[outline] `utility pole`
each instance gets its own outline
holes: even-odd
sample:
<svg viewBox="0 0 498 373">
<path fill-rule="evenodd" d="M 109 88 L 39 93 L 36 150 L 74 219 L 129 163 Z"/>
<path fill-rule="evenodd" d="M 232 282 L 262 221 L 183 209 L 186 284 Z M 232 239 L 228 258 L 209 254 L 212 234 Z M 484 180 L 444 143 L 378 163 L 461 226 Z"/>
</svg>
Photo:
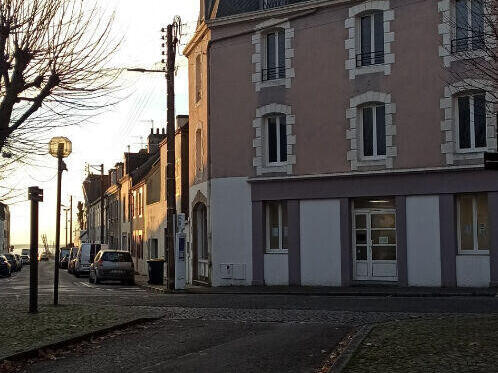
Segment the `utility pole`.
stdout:
<svg viewBox="0 0 498 373">
<path fill-rule="evenodd" d="M 66 208 L 64 209 L 65 213 L 65 246 L 67 249 L 68 243 L 68 211 L 70 211 Z"/>
<path fill-rule="evenodd" d="M 174 83 L 175 68 L 176 46 L 178 42 L 178 33 L 181 23 L 176 18 L 174 23 L 167 26 L 166 44 L 167 50 L 167 67 L 166 71 L 167 89 L 167 157 L 166 182 L 167 204 L 167 263 L 168 289 L 174 289 L 175 283 L 175 252 L 174 248 L 175 236 L 173 221 L 176 215 L 176 198 L 175 193 L 176 189 L 175 180 L 175 81 Z"/>
<path fill-rule="evenodd" d="M 100 220 L 101 224 L 100 231 L 100 242 L 101 244 L 105 243 L 104 236 L 104 165 L 102 164 L 100 165 L 101 177 L 101 185 L 100 206 Z"/>
<path fill-rule="evenodd" d="M 70 234 L 70 244 L 71 248 L 73 245 L 73 241 L 72 236 L 73 232 L 72 231 L 72 227 L 73 211 L 72 212 L 73 201 L 72 194 L 70 197 L 70 230 L 69 228 Z"/>
<path fill-rule="evenodd" d="M 30 187 L 28 190 L 28 198 L 31 202 L 31 220 L 30 243 L 30 284 L 29 307 L 29 313 L 38 313 L 38 203 L 43 201 L 43 190 L 37 187 Z"/>
</svg>

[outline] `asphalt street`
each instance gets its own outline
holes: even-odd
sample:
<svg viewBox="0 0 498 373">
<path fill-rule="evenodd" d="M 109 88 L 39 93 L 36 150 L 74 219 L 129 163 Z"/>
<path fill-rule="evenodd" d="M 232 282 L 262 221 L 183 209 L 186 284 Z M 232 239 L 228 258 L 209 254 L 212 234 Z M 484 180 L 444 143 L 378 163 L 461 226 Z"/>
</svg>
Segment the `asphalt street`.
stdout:
<svg viewBox="0 0 498 373">
<path fill-rule="evenodd" d="M 74 372 L 121 372 L 125 371 L 162 372 L 312 372 L 321 367 L 327 357 L 348 332 L 361 325 L 403 318 L 426 317 L 443 314 L 498 313 L 498 297 L 366 297 L 282 295 L 186 294 L 156 294 L 135 286 L 126 286 L 110 283 L 96 285 L 88 283 L 88 278 L 77 278 L 60 270 L 60 304 L 100 304 L 143 308 L 144 317 L 150 307 L 162 309 L 166 316 L 155 323 L 129 329 L 103 339 L 99 344 L 91 344 L 81 351 L 65 354 L 63 358 L 38 362 L 26 368 L 28 372 L 60 372 L 70 370 Z M 9 278 L 0 278 L 0 305 L 5 302 L 16 303 L 21 307 L 27 307 L 29 292 L 29 266 Z M 39 274 L 39 298 L 41 304 L 50 304 L 53 293 L 53 261 L 40 263 Z"/>
</svg>

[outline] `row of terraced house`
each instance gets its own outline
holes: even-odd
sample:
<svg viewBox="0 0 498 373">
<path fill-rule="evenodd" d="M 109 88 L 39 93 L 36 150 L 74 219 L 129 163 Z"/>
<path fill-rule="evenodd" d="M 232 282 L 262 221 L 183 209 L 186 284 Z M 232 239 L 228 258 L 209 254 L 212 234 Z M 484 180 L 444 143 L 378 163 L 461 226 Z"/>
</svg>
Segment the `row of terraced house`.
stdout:
<svg viewBox="0 0 498 373">
<path fill-rule="evenodd" d="M 184 50 L 189 62 L 189 109 L 187 147 L 188 163 L 177 176 L 182 178 L 182 209 L 189 218 L 189 281 L 216 286 L 243 285 L 342 286 L 365 284 L 448 287 L 486 287 L 498 284 L 498 174 L 483 167 L 484 153 L 497 151 L 496 111 L 497 81 L 489 74 L 467 66 L 489 66 L 496 69 L 496 35 L 488 28 L 496 26 L 496 8 L 485 0 L 200 0 L 200 17 L 195 34 Z M 165 213 L 163 146 L 160 142 L 157 161 L 149 154 L 141 166 L 134 168 L 131 154 L 116 171 L 122 193 L 115 198 L 117 215 L 123 210 L 119 234 L 107 232 L 118 247 L 130 249 L 138 259 L 164 253 L 164 239 L 161 235 Z M 130 214 L 139 218 L 128 221 L 130 195 L 137 203 Z M 150 201 L 148 187 L 154 190 Z"/>
</svg>

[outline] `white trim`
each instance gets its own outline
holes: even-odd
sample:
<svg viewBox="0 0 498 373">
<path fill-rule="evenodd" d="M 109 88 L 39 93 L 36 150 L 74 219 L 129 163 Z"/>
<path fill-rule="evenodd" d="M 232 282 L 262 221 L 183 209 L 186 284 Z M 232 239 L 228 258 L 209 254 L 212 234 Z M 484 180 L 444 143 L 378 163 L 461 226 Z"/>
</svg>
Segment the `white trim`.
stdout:
<svg viewBox="0 0 498 373">
<path fill-rule="evenodd" d="M 438 26 L 438 32 L 442 38 L 442 42 L 439 48 L 439 55 L 443 60 L 444 67 L 450 67 L 452 62 L 467 59 L 483 57 L 488 61 L 491 61 L 491 56 L 483 50 L 465 51 L 457 53 L 451 53 L 451 42 L 456 34 L 455 9 L 455 0 L 442 0 L 438 2 L 438 10 L 441 15 L 441 22 Z M 485 22 L 484 24 L 485 42 L 489 49 L 491 50 L 496 47 L 497 43 L 489 24 L 491 22 Z"/>
<path fill-rule="evenodd" d="M 486 148 L 466 149 L 462 150 L 458 149 L 458 121 L 456 97 L 466 92 L 480 90 L 486 93 L 486 101 L 487 105 L 493 105 L 494 99 L 492 92 L 496 92 L 496 85 L 490 81 L 475 79 L 465 79 L 465 80 L 449 85 L 444 88 L 444 96 L 440 101 L 440 109 L 444 111 L 444 119 L 441 123 L 441 129 L 443 136 L 443 141 L 441 145 L 441 152 L 446 158 L 446 165 L 453 165 L 463 161 L 474 161 L 478 163 L 482 163 L 484 151 L 497 151 L 497 142 L 496 129 L 497 123 L 496 116 L 492 115 L 493 110 L 486 110 Z"/>
<path fill-rule="evenodd" d="M 351 163 L 351 170 L 355 171 L 362 167 L 383 167 L 390 169 L 394 167 L 394 160 L 397 156 L 397 148 L 394 144 L 394 137 L 396 134 L 396 126 L 392 117 L 396 112 L 396 104 L 392 103 L 391 96 L 392 95 L 380 92 L 369 91 L 350 99 L 350 107 L 346 111 L 346 118 L 350 123 L 349 128 L 346 132 L 346 137 L 350 142 L 350 150 L 348 151 L 347 158 Z M 362 105 L 370 103 L 385 103 L 385 109 L 386 147 L 386 155 L 381 157 L 362 157 L 362 114 L 361 116 Z"/>
<path fill-rule="evenodd" d="M 253 126 L 255 129 L 255 136 L 253 140 L 253 148 L 255 148 L 255 156 L 253 159 L 253 165 L 256 169 L 256 175 L 260 176 L 266 173 L 285 173 L 289 175 L 293 174 L 293 167 L 296 163 L 295 148 L 296 138 L 293 134 L 293 127 L 295 123 L 295 116 L 291 114 L 292 112 L 291 106 L 283 105 L 275 103 L 263 106 L 256 109 L 256 116 L 253 122 Z M 286 116 L 287 153 L 287 161 L 276 164 L 273 163 L 269 164 L 266 157 L 267 151 L 266 146 L 267 140 L 265 118 L 272 114 L 282 114 Z"/>
<path fill-rule="evenodd" d="M 252 63 L 254 67 L 254 72 L 252 75 L 252 82 L 254 83 L 256 92 L 259 92 L 262 88 L 280 86 L 284 86 L 291 89 L 292 84 L 292 80 L 295 76 L 295 71 L 293 67 L 294 50 L 292 47 L 292 41 L 294 37 L 294 29 L 287 19 L 271 19 L 258 24 L 254 28 L 255 32 L 252 36 L 252 43 L 254 46 L 254 52 L 252 55 Z M 285 37 L 285 78 L 269 80 L 263 80 L 262 72 L 266 63 L 266 34 L 265 30 L 273 31 L 276 29 L 283 29 Z M 278 50 L 278 41 L 277 48 Z"/>
<path fill-rule="evenodd" d="M 391 22 L 394 21 L 395 13 L 391 8 L 389 0 L 377 0 L 373 1 L 365 1 L 358 5 L 349 8 L 349 16 L 345 21 L 345 27 L 348 33 L 348 39 L 345 40 L 345 47 L 348 56 L 345 62 L 345 68 L 349 73 L 349 77 L 352 81 L 359 75 L 382 72 L 386 75 L 391 75 L 392 66 L 395 62 L 395 55 L 392 51 L 391 45 L 395 38 L 395 33 L 391 31 Z M 356 56 L 360 48 L 360 40 L 361 34 L 359 17 L 363 12 L 382 11 L 384 24 L 384 63 L 382 64 L 357 67 L 356 62 Z"/>
</svg>

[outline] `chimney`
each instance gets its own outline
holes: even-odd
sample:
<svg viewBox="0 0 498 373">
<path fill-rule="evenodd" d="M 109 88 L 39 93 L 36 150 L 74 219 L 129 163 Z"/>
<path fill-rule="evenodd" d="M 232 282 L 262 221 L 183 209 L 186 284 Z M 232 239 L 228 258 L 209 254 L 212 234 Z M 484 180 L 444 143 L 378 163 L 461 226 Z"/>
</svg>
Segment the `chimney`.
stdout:
<svg viewBox="0 0 498 373">
<path fill-rule="evenodd" d="M 156 134 L 159 135 L 159 128 L 156 129 Z"/>
<path fill-rule="evenodd" d="M 162 128 L 162 133 L 164 136 L 165 132 L 165 128 Z"/>
</svg>

